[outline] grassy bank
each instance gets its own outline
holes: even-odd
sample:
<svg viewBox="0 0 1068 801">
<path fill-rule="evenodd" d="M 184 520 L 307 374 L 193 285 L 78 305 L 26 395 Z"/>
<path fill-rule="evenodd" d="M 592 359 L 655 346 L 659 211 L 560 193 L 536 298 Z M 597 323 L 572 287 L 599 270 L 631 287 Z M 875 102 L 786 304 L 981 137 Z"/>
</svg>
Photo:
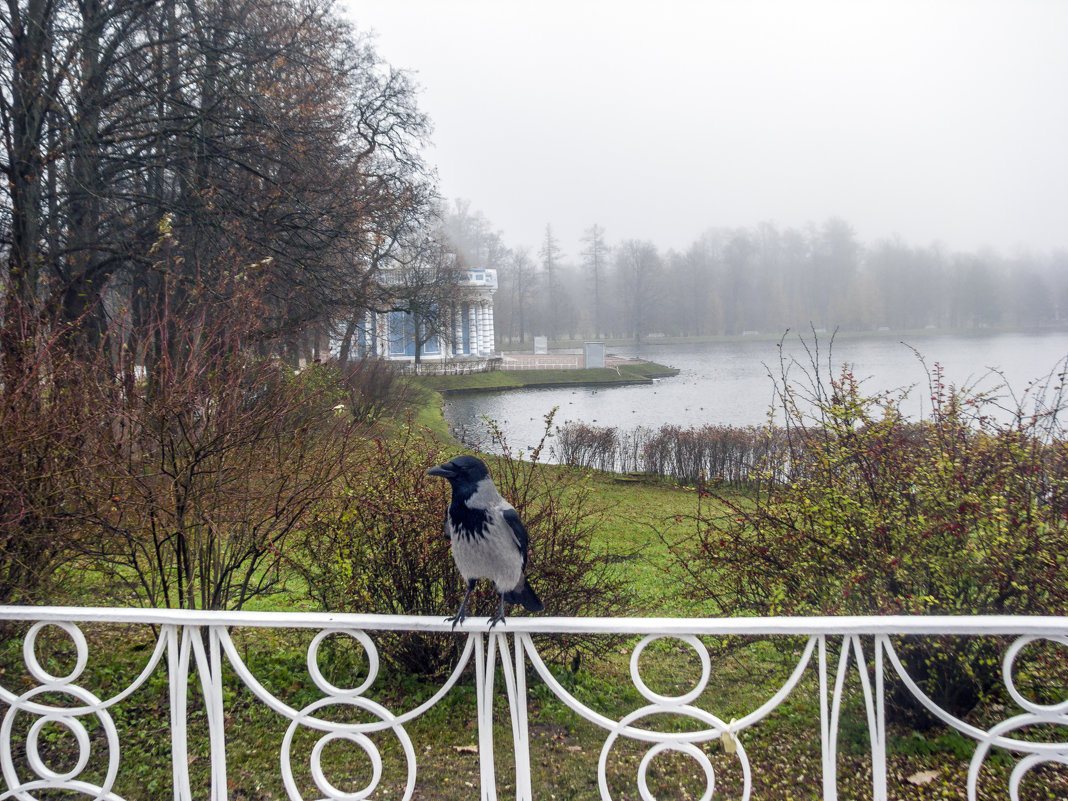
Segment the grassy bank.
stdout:
<svg viewBox="0 0 1068 801">
<path fill-rule="evenodd" d="M 614 368 L 496 371 L 463 375 L 421 376 L 412 380 L 415 384 L 444 394 L 457 393 L 492 392 L 533 388 L 546 388 L 582 385 L 605 386 L 649 383 L 653 380 L 678 375 L 677 369 L 649 362 L 633 362 Z"/>
</svg>

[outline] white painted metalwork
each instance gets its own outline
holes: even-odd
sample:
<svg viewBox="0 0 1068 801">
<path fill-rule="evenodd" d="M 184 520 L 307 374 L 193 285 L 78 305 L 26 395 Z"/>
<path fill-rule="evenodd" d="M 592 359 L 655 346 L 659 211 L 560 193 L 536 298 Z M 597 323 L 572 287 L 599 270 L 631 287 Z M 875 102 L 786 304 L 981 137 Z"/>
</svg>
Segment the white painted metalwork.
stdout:
<svg viewBox="0 0 1068 801">
<path fill-rule="evenodd" d="M 891 670 L 934 716 L 976 742 L 967 780 L 966 797 L 975 801 L 980 770 L 994 747 L 1018 755 L 1006 788 L 1007 797 L 1018 801 L 1022 778 L 1042 763 L 1068 764 L 1068 741 L 1037 742 L 1012 736 L 1022 729 L 1068 732 L 1068 699 L 1044 706 L 1024 697 L 1015 684 L 1014 667 L 1023 648 L 1044 639 L 1068 649 L 1068 617 L 870 617 L 685 619 L 663 618 L 514 618 L 490 631 L 485 619 L 469 619 L 456 635 L 467 640 L 455 667 L 430 699 L 409 710 L 391 711 L 365 695 L 379 677 L 379 656 L 370 631 L 452 632 L 442 618 L 328 614 L 219 613 L 94 608 L 0 607 L 0 620 L 33 622 L 23 639 L 23 662 L 35 686 L 20 693 L 0 682 L 0 702 L 5 707 L 0 730 L 0 800 L 32 801 L 45 789 L 67 790 L 94 799 L 120 799 L 114 790 L 122 746 L 111 712 L 165 665 L 169 688 L 173 797 L 179 801 L 195 798 L 188 768 L 188 682 L 194 667 L 207 720 L 211 757 L 211 799 L 227 799 L 226 709 L 224 699 L 224 666 L 288 725 L 278 754 L 282 781 L 290 799 L 303 799 L 294 774 L 292 743 L 300 729 L 320 733 L 306 767 L 322 798 L 357 801 L 379 791 L 384 761 L 370 734 L 387 731 L 398 741 L 407 769 L 402 798 L 412 798 L 418 775 L 418 753 L 404 726 L 434 706 L 463 680 L 473 662 L 482 801 L 497 798 L 493 728 L 495 695 L 507 697 L 513 745 L 516 799 L 532 799 L 527 674 L 531 669 L 562 703 L 606 733 L 596 772 L 600 797 L 612 799 L 607 773 L 612 751 L 621 738 L 649 744 L 633 776 L 639 797 L 649 801 L 648 772 L 653 759 L 668 750 L 690 756 L 705 779 L 702 801 L 716 796 L 716 772 L 702 745 L 718 739 L 740 766 L 744 800 L 752 796 L 754 779 L 744 734 L 774 711 L 813 669 L 818 677 L 820 720 L 813 730 L 822 748 L 822 798 L 836 800 L 838 739 L 846 680 L 855 671 L 863 695 L 872 759 L 872 798 L 888 798 L 885 684 Z M 1006 636 L 1013 639 L 1003 658 L 1003 682 L 1018 711 L 986 731 L 958 719 L 925 696 L 895 653 L 891 638 L 898 635 Z M 630 651 L 630 679 L 645 703 L 616 721 L 581 702 L 554 677 L 537 649 L 537 634 L 633 635 L 639 638 Z M 807 644 L 787 680 L 747 715 L 731 721 L 700 705 L 714 690 L 709 649 L 700 636 L 807 636 Z M 322 698 L 297 710 L 270 692 L 247 666 L 229 634 L 234 627 L 316 629 L 307 652 L 307 672 Z M 81 623 L 149 624 L 160 634 L 139 675 L 122 692 L 103 700 L 81 682 L 90 653 Z M 674 697 L 652 691 L 638 664 L 648 645 L 672 637 L 695 651 L 701 674 L 689 689 Z M 318 658 L 322 642 L 332 635 L 352 637 L 367 654 L 367 677 L 356 687 L 335 686 L 321 673 Z M 371 763 L 370 782 L 358 791 L 343 791 L 323 772 L 322 749 L 337 739 L 361 748 Z M 36 646 L 41 630 L 57 626 L 75 646 L 75 666 L 67 676 L 52 676 L 38 661 Z M 40 734 L 49 724 L 67 730 L 77 746 L 72 766 L 62 772 L 51 769 L 40 755 Z M 360 710 L 372 719 L 359 723 L 340 723 L 319 715 L 338 706 Z M 648 723 L 662 715 L 692 722 L 686 731 L 661 732 Z M 16 719 L 24 715 L 33 722 L 23 723 L 17 749 L 13 735 Z M 98 765 L 99 784 L 82 778 L 90 764 Z M 97 720 L 101 733 L 92 738 L 84 720 Z M 830 665 L 831 641 L 839 644 L 837 666 Z"/>
</svg>

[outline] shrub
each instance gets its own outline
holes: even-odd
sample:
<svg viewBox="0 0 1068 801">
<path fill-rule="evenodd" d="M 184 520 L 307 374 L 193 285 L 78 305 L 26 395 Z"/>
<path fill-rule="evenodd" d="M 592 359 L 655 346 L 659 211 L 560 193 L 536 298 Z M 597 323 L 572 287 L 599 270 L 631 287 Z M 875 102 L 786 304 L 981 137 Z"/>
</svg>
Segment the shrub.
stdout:
<svg viewBox="0 0 1068 801">
<path fill-rule="evenodd" d="M 366 356 L 355 362 L 350 362 L 342 366 L 341 371 L 347 396 L 348 406 L 356 421 L 376 422 L 385 413 L 398 407 L 403 397 L 403 383 L 399 381 L 396 369 L 386 360 L 370 356 Z"/>
<path fill-rule="evenodd" d="M 610 426 L 599 427 L 577 422 L 569 422 L 557 429 L 557 441 L 553 453 L 563 464 L 607 471 L 626 472 L 637 471 L 676 478 L 679 482 L 698 483 L 707 480 L 738 486 L 749 484 L 763 466 L 774 464 L 773 452 L 784 446 L 784 432 L 779 429 L 709 425 L 698 427 L 664 425 L 655 430 L 641 427 L 626 432 Z"/>
<path fill-rule="evenodd" d="M 62 349 L 63 326 L 43 324 L 18 303 L 7 290 L 5 315 L 0 324 L 0 604 L 30 603 L 47 594 L 56 571 L 74 556 L 77 531 L 71 526 L 70 503 L 76 481 L 74 475 L 85 460 L 84 443 L 97 422 L 86 397 L 92 391 L 82 362 Z"/>
<path fill-rule="evenodd" d="M 908 614 L 1065 614 L 1068 608 L 1065 555 L 1068 551 L 1068 476 L 1062 467 L 1065 446 L 1056 423 L 1061 397 L 1037 397 L 1032 414 L 1019 407 L 1009 423 L 999 423 L 991 413 L 994 396 L 946 387 L 937 366 L 930 381 L 932 412 L 928 419 L 910 423 L 900 411 L 905 392 L 866 395 L 847 368 L 825 387 L 816 382 L 804 391 L 787 382 L 785 369 L 778 397 L 786 414 L 789 464 L 768 462 L 754 492 L 743 497 L 713 491 L 726 514 L 713 516 L 704 500 L 698 508 L 699 535 L 675 552 L 694 592 L 714 597 L 725 612 L 745 615 Z M 911 674 L 939 704 L 957 714 L 969 711 L 986 691 L 999 684 L 998 642 L 986 638 L 940 640 L 903 641 L 896 646 Z M 915 708 L 900 686 L 893 693 L 901 709 Z"/>
<path fill-rule="evenodd" d="M 546 608 L 546 614 L 561 616 L 609 616 L 628 609 L 631 601 L 624 577 L 611 560 L 593 547 L 593 535 L 605 511 L 594 500 L 587 470 L 567 467 L 548 468 L 538 465 L 557 411 L 553 409 L 544 419 L 545 429 L 539 442 L 529 454 L 513 454 L 500 428 L 490 420 L 489 429 L 497 456 L 489 457 L 490 468 L 499 490 L 514 506 L 530 532 L 532 544 L 528 567 L 533 582 Z M 613 645 L 608 638 L 600 642 L 554 634 L 547 654 L 552 658 L 568 660 L 580 650 L 595 651 Z"/>
<path fill-rule="evenodd" d="M 83 456 L 68 513 L 78 521 L 84 558 L 106 577 L 106 591 L 148 606 L 197 609 L 241 609 L 250 599 L 267 595 L 280 589 L 282 558 L 291 534 L 328 511 L 351 452 L 368 428 L 336 408 L 345 395 L 338 371 L 326 364 L 295 372 L 273 356 L 260 354 L 258 333 L 265 313 L 262 278 L 240 276 L 215 283 L 214 292 L 132 327 L 129 347 L 119 348 L 117 358 L 102 347 L 93 355 L 90 406 L 97 424 L 81 445 Z"/>
<path fill-rule="evenodd" d="M 556 444 L 552 451 L 559 461 L 570 466 L 579 466 L 606 471 L 615 470 L 618 460 L 617 453 L 620 445 L 617 428 L 609 426 L 599 427 L 580 422 L 568 422 L 556 431 Z"/>
<path fill-rule="evenodd" d="M 293 564 L 305 579 L 309 596 L 326 611 L 392 614 L 443 615 L 460 602 L 460 584 L 443 530 L 444 511 L 449 499 L 447 483 L 426 476 L 427 469 L 443 460 L 439 444 L 421 435 L 410 426 L 394 438 L 369 441 L 356 461 L 357 470 L 345 477 L 344 504 L 333 517 L 320 519 L 302 534 Z M 383 632 L 381 644 L 385 659 L 411 672 L 436 674 L 456 658 L 456 639 L 406 632 Z"/>
</svg>

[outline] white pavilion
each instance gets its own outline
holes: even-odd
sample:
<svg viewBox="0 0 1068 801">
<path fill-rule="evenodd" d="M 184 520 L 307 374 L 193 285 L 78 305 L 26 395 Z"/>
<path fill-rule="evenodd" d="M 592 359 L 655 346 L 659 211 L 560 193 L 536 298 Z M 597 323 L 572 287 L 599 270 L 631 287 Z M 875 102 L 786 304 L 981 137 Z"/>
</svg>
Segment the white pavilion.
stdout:
<svg viewBox="0 0 1068 801">
<path fill-rule="evenodd" d="M 496 269 L 469 269 L 460 284 L 461 297 L 452 338 L 434 337 L 424 344 L 420 357 L 422 361 L 440 361 L 464 358 L 486 358 L 495 355 L 495 343 L 493 298 L 498 286 Z M 382 358 L 404 361 L 415 361 L 414 319 L 410 313 L 395 311 L 386 313 L 368 312 L 364 322 L 359 328 L 355 347 L 359 354 L 375 353 Z"/>
</svg>

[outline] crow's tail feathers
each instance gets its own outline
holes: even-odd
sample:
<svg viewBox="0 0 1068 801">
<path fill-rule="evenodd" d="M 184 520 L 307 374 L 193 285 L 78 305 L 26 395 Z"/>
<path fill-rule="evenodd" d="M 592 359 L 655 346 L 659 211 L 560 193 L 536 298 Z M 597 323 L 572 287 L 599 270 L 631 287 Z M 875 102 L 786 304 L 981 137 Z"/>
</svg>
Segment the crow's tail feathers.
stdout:
<svg viewBox="0 0 1068 801">
<path fill-rule="evenodd" d="M 539 612 L 543 610 L 544 606 L 530 585 L 525 576 L 521 587 L 517 588 L 503 594 L 503 599 L 508 602 L 514 604 L 521 604 L 528 610 L 532 612 Z"/>
</svg>

